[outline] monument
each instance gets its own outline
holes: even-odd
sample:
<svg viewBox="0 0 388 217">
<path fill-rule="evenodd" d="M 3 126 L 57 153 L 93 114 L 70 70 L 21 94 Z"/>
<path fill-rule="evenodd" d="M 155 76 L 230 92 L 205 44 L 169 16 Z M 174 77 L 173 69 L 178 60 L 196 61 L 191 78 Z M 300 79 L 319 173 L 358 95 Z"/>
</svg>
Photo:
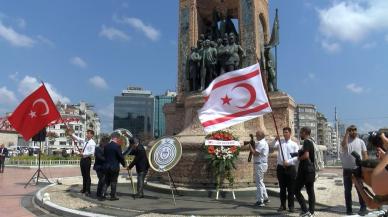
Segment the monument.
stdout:
<svg viewBox="0 0 388 217">
<path fill-rule="evenodd" d="M 165 105 L 164 110 L 166 117 L 166 134 L 175 136 L 182 144 L 182 157 L 180 162 L 170 171 L 177 186 L 194 187 L 214 187 L 215 181 L 213 176 L 208 167 L 208 163 L 201 148 L 206 134 L 199 121 L 197 111 L 203 106 L 204 102 L 201 92 L 209 82 L 217 76 L 223 73 L 264 61 L 265 46 L 269 41 L 268 0 L 180 0 L 179 5 L 178 77 L 177 98 L 175 102 Z M 273 140 L 277 135 L 271 113 L 266 115 L 226 129 L 239 137 L 240 142 L 249 139 L 249 134 L 253 134 L 259 129 L 264 131 L 269 141 Z M 295 101 L 284 92 L 270 92 L 268 96 L 272 103 L 272 109 L 279 129 L 288 126 L 293 128 Z M 234 187 L 254 186 L 253 165 L 247 162 L 249 151 L 248 147 L 243 146 L 236 164 L 237 168 L 234 172 Z M 276 171 L 276 154 L 272 154 L 270 162 L 269 174 L 265 181 L 275 183 Z M 265 64 L 261 64 L 263 77 L 266 78 Z M 227 53 L 222 49 L 227 46 L 235 51 Z M 162 175 L 161 182 L 168 183 L 168 177 Z M 206 57 L 199 60 L 198 54 Z"/>
</svg>

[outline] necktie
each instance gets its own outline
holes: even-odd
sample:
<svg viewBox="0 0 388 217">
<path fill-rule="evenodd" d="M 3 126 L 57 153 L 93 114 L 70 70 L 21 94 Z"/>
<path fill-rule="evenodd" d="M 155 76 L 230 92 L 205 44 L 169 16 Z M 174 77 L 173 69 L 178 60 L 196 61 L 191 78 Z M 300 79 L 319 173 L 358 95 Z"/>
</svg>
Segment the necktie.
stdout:
<svg viewBox="0 0 388 217">
<path fill-rule="evenodd" d="M 82 151 L 83 153 L 86 148 L 88 144 L 88 140 L 86 143 L 87 144 L 85 144 L 83 149 Z"/>
</svg>

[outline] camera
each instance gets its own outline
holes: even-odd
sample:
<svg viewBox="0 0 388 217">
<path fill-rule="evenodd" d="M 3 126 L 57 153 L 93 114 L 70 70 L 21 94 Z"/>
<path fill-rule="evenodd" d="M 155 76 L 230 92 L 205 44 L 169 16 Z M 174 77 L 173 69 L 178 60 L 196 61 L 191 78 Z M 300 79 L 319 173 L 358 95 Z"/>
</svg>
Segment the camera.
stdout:
<svg viewBox="0 0 388 217">
<path fill-rule="evenodd" d="M 252 146 L 253 148 L 255 147 L 255 143 L 253 134 L 249 134 L 250 138 L 251 138 L 250 141 L 244 141 L 243 143 L 244 145 L 248 145 L 248 144 Z M 250 151 L 248 158 L 248 162 L 251 162 L 252 157 L 252 153 Z"/>
<path fill-rule="evenodd" d="M 384 147 L 383 142 L 381 138 L 381 134 L 384 132 L 375 131 L 371 131 L 373 132 L 369 132 L 368 141 L 369 143 L 376 147 L 378 147 L 384 150 L 385 151 L 386 151 Z M 388 133 L 384 133 L 385 136 L 388 137 Z"/>
<path fill-rule="evenodd" d="M 303 151 L 301 148 L 300 150 L 297 151 L 299 152 L 290 153 L 290 156 L 293 157 L 298 157 L 302 156 L 304 152 Z"/>
</svg>

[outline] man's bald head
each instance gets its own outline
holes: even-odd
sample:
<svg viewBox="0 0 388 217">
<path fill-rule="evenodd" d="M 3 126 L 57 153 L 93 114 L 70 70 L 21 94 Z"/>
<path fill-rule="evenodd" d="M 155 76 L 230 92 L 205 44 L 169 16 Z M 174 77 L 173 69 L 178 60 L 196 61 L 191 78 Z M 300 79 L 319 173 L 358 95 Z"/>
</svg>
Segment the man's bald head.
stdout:
<svg viewBox="0 0 388 217">
<path fill-rule="evenodd" d="M 256 130 L 256 138 L 259 140 L 263 139 L 264 137 L 265 139 L 265 135 L 263 131 L 262 130 L 258 130 L 257 132 Z"/>
</svg>

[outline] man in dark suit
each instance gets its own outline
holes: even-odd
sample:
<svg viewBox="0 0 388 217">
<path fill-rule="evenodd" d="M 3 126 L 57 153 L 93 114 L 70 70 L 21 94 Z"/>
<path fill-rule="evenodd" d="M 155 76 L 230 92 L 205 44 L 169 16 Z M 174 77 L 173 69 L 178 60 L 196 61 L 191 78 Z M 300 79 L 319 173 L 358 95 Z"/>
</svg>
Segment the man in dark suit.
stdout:
<svg viewBox="0 0 388 217">
<path fill-rule="evenodd" d="M 3 173 L 4 171 L 5 163 L 5 159 L 8 155 L 8 149 L 4 147 L 4 144 L 1 144 L 0 149 L 0 173 Z"/>
<path fill-rule="evenodd" d="M 104 148 L 110 141 L 110 136 L 106 134 L 107 135 L 101 135 L 99 146 L 98 145 L 95 149 L 95 162 L 93 168 L 96 171 L 98 179 L 97 191 L 96 195 L 98 200 L 104 200 L 106 199 L 105 194 L 103 191 L 105 183 L 105 176 L 106 172 L 105 165 Z"/>
<path fill-rule="evenodd" d="M 137 179 L 137 194 L 134 196 L 138 198 L 143 198 L 144 196 L 144 192 L 143 194 L 145 175 L 146 177 L 149 167 L 150 167 L 144 146 L 140 144 L 139 143 L 138 139 L 134 138 L 129 139 L 130 146 L 129 150 L 129 155 L 134 155 L 135 157 L 133 161 L 130 164 L 127 169 L 131 171 L 132 167 L 136 165 Z"/>
<path fill-rule="evenodd" d="M 104 155 L 105 161 L 106 175 L 105 180 L 106 178 L 106 186 L 110 185 L 111 189 L 110 196 L 110 200 L 117 200 L 119 199 L 116 195 L 117 182 L 120 169 L 120 162 L 124 168 L 126 164 L 122 153 L 121 146 L 119 145 L 121 138 L 120 139 L 120 134 L 114 131 L 111 135 L 111 142 L 104 147 Z M 105 192 L 105 188 L 104 186 L 103 192 Z"/>
</svg>

